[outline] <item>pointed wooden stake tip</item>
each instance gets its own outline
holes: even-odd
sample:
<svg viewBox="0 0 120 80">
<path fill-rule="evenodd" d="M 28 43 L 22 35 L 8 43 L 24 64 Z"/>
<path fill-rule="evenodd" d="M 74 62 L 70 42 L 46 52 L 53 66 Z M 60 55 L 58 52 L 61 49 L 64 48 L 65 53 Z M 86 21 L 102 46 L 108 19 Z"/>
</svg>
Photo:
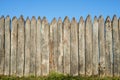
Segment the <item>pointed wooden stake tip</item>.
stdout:
<svg viewBox="0 0 120 80">
<path fill-rule="evenodd" d="M 76 17 L 73 17 L 71 22 L 75 23 L 74 22 L 76 23 L 77 22 L 75 18 Z"/>
<path fill-rule="evenodd" d="M 110 17 L 108 16 L 107 15 L 106 21 L 109 22 L 111 21 Z"/>
<path fill-rule="evenodd" d="M 12 19 L 12 21 L 15 20 L 17 20 L 17 17 L 15 15 Z"/>
<path fill-rule="evenodd" d="M 32 16 L 32 20 L 36 20 L 36 17 L 34 16 Z"/>
<path fill-rule="evenodd" d="M 29 17 L 27 17 L 26 20 L 29 20 Z"/>
<path fill-rule="evenodd" d="M 97 22 L 97 16 L 94 17 L 94 22 Z"/>
<path fill-rule="evenodd" d="M 117 20 L 117 16 L 115 15 L 114 15 L 112 20 L 114 21 L 115 20 L 116 21 Z"/>
<path fill-rule="evenodd" d="M 44 16 L 43 19 L 44 20 L 47 18 Z"/>
<path fill-rule="evenodd" d="M 9 14 L 8 16 L 7 14 L 6 18 L 10 18 Z"/>
<path fill-rule="evenodd" d="M 84 20 L 82 16 L 81 15 L 79 22 L 84 22 Z"/>
<path fill-rule="evenodd" d="M 0 18 L 0 19 L 4 18 L 3 14 Z"/>
<path fill-rule="evenodd" d="M 53 24 L 57 22 L 56 18 L 54 17 L 51 23 L 53 23 Z"/>
<path fill-rule="evenodd" d="M 19 19 L 20 20 L 24 21 L 23 15 L 21 15 Z"/>
<path fill-rule="evenodd" d="M 30 22 L 29 16 L 28 18 L 27 16 L 26 22 Z"/>
<path fill-rule="evenodd" d="M 86 19 L 86 21 L 89 21 L 87 22 L 91 21 L 91 16 L 89 14 Z"/>
<path fill-rule="evenodd" d="M 70 22 L 69 17 L 67 15 L 64 19 L 64 24 L 66 22 Z"/>
<path fill-rule="evenodd" d="M 42 20 L 42 22 L 48 23 L 48 22 L 45 16 L 44 16 Z"/>
<path fill-rule="evenodd" d="M 61 17 L 59 17 L 58 22 L 58 23 L 62 23 L 62 21 Z"/>
<path fill-rule="evenodd" d="M 104 19 L 102 15 L 100 15 L 99 18 L 99 20 L 103 20 L 104 22 Z"/>
<path fill-rule="evenodd" d="M 41 17 L 39 15 L 38 20 L 41 20 Z"/>
</svg>

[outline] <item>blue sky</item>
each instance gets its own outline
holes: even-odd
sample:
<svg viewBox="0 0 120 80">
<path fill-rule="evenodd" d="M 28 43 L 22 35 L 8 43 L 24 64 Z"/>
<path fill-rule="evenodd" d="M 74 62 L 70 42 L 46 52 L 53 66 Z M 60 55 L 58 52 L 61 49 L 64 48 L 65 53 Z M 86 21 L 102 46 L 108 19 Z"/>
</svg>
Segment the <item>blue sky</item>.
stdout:
<svg viewBox="0 0 120 80">
<path fill-rule="evenodd" d="M 67 16 L 70 18 L 71 21 L 72 17 L 74 17 L 79 21 L 80 16 L 83 16 L 85 20 L 85 18 L 86 18 L 88 14 L 90 14 L 93 20 L 94 15 L 95 16 L 100 17 L 98 16 L 103 15 L 105 19 L 108 15 L 112 18 L 115 13 L 118 16 L 116 17 L 120 17 L 120 0 L 0 0 L 0 15 L 4 15 L 5 16 L 9 15 L 10 17 L 17 16 L 18 19 L 21 14 L 24 16 L 25 20 L 28 15 L 31 19 L 31 17 L 34 16 L 37 18 L 39 15 L 42 19 L 43 16 L 46 16 L 49 22 L 55 17 L 58 19 L 60 16 L 64 21 L 64 17 Z"/>
</svg>

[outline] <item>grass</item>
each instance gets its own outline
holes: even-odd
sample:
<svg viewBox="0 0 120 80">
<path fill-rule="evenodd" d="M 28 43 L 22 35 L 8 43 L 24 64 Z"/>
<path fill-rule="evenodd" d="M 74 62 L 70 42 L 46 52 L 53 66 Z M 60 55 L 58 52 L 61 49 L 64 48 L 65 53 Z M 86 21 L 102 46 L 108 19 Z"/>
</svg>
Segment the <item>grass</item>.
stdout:
<svg viewBox="0 0 120 80">
<path fill-rule="evenodd" d="M 96 77 L 86 77 L 74 76 L 66 75 L 66 76 L 62 74 L 54 73 L 50 73 L 50 75 L 46 77 L 37 77 L 33 76 L 25 77 L 15 77 L 9 76 L 11 77 L 7 76 L 0 76 L 0 80 L 119 80 L 119 78 L 115 77 L 106 77 L 102 78 Z"/>
</svg>

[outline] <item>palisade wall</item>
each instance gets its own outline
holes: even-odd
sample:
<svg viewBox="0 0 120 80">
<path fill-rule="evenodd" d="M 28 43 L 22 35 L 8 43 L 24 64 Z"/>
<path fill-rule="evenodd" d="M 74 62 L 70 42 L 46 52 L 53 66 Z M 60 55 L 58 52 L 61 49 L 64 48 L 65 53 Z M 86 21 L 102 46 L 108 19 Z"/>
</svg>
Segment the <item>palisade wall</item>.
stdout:
<svg viewBox="0 0 120 80">
<path fill-rule="evenodd" d="M 14 16 L 12 21 L 8 15 L 5 19 L 3 16 L 0 19 L 0 75 L 26 76 L 34 75 L 35 76 L 45 76 L 49 74 L 51 72 L 55 72 L 62 73 L 66 75 L 69 74 L 75 76 L 79 75 L 82 76 L 119 76 L 120 74 L 120 19 L 119 19 L 115 16 L 114 15 L 112 21 L 109 16 L 105 21 L 101 15 L 99 18 L 95 17 L 93 21 L 93 23 L 90 16 L 91 15 L 88 15 L 85 21 L 81 16 L 79 23 L 74 18 L 70 21 L 68 17 L 65 17 L 64 21 L 62 21 L 59 17 L 58 21 L 54 18 L 51 23 L 48 23 L 47 19 L 45 17 L 41 20 L 40 16 L 37 20 L 34 16 L 31 20 L 28 17 L 25 21 L 22 16 L 18 19 Z"/>
</svg>

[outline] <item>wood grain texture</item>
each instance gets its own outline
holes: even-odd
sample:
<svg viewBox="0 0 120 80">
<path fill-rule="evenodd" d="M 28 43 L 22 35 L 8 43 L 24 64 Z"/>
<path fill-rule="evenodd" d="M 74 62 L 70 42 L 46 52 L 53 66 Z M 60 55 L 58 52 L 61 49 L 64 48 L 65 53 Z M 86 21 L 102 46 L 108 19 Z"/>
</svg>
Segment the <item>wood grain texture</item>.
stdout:
<svg viewBox="0 0 120 80">
<path fill-rule="evenodd" d="M 58 46 L 57 41 L 57 22 L 55 18 L 54 18 L 51 23 L 50 28 L 50 47 L 51 45 L 50 49 L 51 51 L 50 56 L 50 60 L 51 70 L 49 71 L 53 71 L 57 72 L 58 56 L 58 52 L 57 54 L 58 47 L 57 44 Z"/>
<path fill-rule="evenodd" d="M 99 72 L 100 76 L 105 76 L 105 33 L 104 20 L 102 16 L 100 16 L 98 22 L 98 28 L 99 42 L 99 52 L 100 50 L 99 55 L 99 59 L 100 57 L 99 64 Z"/>
<path fill-rule="evenodd" d="M 89 14 L 86 20 L 86 41 L 85 39 L 86 43 L 86 74 L 87 76 L 91 76 L 92 74 L 92 23 L 90 15 Z"/>
<path fill-rule="evenodd" d="M 94 60 L 92 60 L 93 64 L 92 71 L 93 75 L 98 75 L 98 68 L 99 60 L 98 62 L 99 58 L 99 52 L 98 39 L 98 22 L 97 17 L 94 17 L 93 28 L 93 50 L 94 48 L 93 53 L 92 59 Z"/>
<path fill-rule="evenodd" d="M 64 37 L 63 35 L 63 40 L 64 50 L 63 48 L 64 54 L 64 74 L 70 74 L 70 22 L 68 18 L 69 17 L 65 17 L 63 24 L 63 29 L 64 27 L 63 31 L 64 29 L 63 33 Z"/>
<path fill-rule="evenodd" d="M 3 75 L 4 73 L 4 60 L 5 56 L 4 58 L 5 52 L 5 48 L 4 43 L 5 45 L 5 38 L 4 40 L 5 36 L 4 38 L 5 34 L 5 20 L 3 16 L 1 16 L 0 21 L 0 75 Z"/>
<path fill-rule="evenodd" d="M 54 56 L 53 58 L 54 54 L 54 48 L 53 50 L 54 46 L 53 43 L 54 45 L 53 38 L 53 27 L 50 23 L 50 27 L 49 31 L 50 29 L 49 34 L 49 51 L 50 49 L 49 58 L 49 69 L 51 73 L 54 69 Z"/>
<path fill-rule="evenodd" d="M 36 29 L 37 29 L 36 19 L 33 15 L 31 22 L 31 36 L 30 41 L 31 39 L 31 46 L 30 50 L 31 48 L 30 57 L 30 75 L 35 75 L 35 69 L 36 65 L 35 67 L 36 63 L 36 33 L 37 33 Z"/>
<path fill-rule="evenodd" d="M 119 51 L 120 46 L 118 45 L 120 45 L 119 40 L 119 34 L 118 30 L 119 32 L 118 27 L 118 20 L 116 16 L 114 14 L 112 22 L 113 32 L 113 62 L 114 66 L 113 64 L 114 68 L 113 66 L 114 70 L 113 68 L 114 74 L 114 76 L 118 77 L 119 75 L 119 68 L 120 66 L 118 66 L 119 64 L 119 57 L 120 49 Z"/>
<path fill-rule="evenodd" d="M 26 19 L 25 28 L 25 65 L 24 76 L 29 76 L 30 66 L 30 40 L 31 42 L 30 36 L 30 32 L 31 22 L 29 18 Z"/>
<path fill-rule="evenodd" d="M 57 69 L 58 73 L 63 73 L 63 32 L 62 34 L 63 30 L 62 21 L 60 17 L 58 20 L 57 27 L 58 31 L 57 35 L 58 43 L 58 68 Z"/>
<path fill-rule="evenodd" d="M 71 57 L 70 61 L 71 59 L 70 64 L 70 74 L 74 76 L 77 76 L 78 74 L 78 30 L 77 32 L 78 28 L 78 25 L 76 20 L 75 19 L 74 17 L 71 22 L 71 27 L 70 36 L 71 34 L 70 39 L 70 59 Z"/>
<path fill-rule="evenodd" d="M 17 44 L 18 40 L 17 38 L 18 36 L 18 31 L 17 33 L 18 29 L 18 21 L 16 17 L 13 17 L 12 22 L 11 36 L 11 73 L 9 74 L 14 75 L 16 75 L 16 65 L 17 65 L 16 61 L 17 57 L 16 59 L 17 53 L 17 48 L 18 42 Z"/>
<path fill-rule="evenodd" d="M 81 17 L 79 23 L 79 56 L 78 54 L 79 60 L 78 59 L 79 65 L 79 74 L 82 76 L 86 75 L 85 74 L 85 23 L 83 19 L 83 17 Z"/>
<path fill-rule="evenodd" d="M 41 38 L 40 34 L 41 22 L 40 16 L 37 21 L 37 48 L 36 61 L 36 75 L 39 76 L 41 75 L 41 47 L 40 42 Z"/>
<path fill-rule="evenodd" d="M 10 17 L 8 15 L 5 20 L 5 68 L 4 75 L 9 75 L 10 71 Z"/>
<path fill-rule="evenodd" d="M 105 62 L 106 68 L 105 66 L 106 72 L 106 76 L 112 76 L 113 74 L 113 56 L 112 43 L 112 29 L 113 29 L 111 25 L 111 22 L 110 17 L 107 17 L 105 24 L 106 31 L 105 31 L 106 33 L 105 37 L 106 35 L 105 46 L 105 50 L 106 48 L 105 52 L 106 50 L 105 57 Z"/>
<path fill-rule="evenodd" d="M 17 71 L 17 76 L 23 76 L 24 66 L 24 20 L 22 16 L 21 16 L 18 21 L 18 42 L 17 55 L 17 67 L 16 65 Z"/>
<path fill-rule="evenodd" d="M 42 21 L 41 32 L 41 50 L 42 54 L 41 52 L 42 56 L 42 67 L 41 65 L 42 69 L 41 67 L 42 73 L 42 75 L 45 76 L 49 74 L 49 26 L 48 22 L 45 17 L 44 17 Z"/>
<path fill-rule="evenodd" d="M 54 17 L 53 23 L 54 29 L 54 35 L 53 33 L 54 39 L 54 71 L 57 72 L 58 60 L 58 47 L 57 34 L 57 29 L 58 31 L 57 26 L 57 21 Z"/>
<path fill-rule="evenodd" d="M 120 43 L 120 17 L 118 20 L 118 28 L 119 40 L 119 45 Z M 118 70 L 119 76 L 120 74 L 120 61 L 119 59 L 118 68 L 119 66 Z M 118 56 L 120 59 L 120 54 Z"/>
</svg>

